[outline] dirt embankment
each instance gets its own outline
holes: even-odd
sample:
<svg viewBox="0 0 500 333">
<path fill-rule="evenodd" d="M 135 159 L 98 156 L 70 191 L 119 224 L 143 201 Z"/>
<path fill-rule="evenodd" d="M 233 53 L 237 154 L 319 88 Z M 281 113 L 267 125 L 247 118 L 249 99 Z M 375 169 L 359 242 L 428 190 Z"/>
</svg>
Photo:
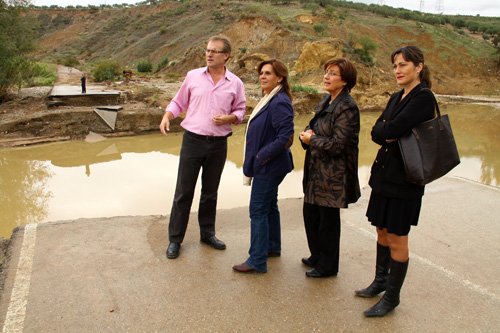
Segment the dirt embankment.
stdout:
<svg viewBox="0 0 500 333">
<path fill-rule="evenodd" d="M 163 111 L 167 104 L 173 97 L 180 86 L 180 82 L 165 82 L 160 78 L 148 78 L 134 77 L 131 81 L 114 83 L 98 86 L 89 79 L 87 85 L 87 94 L 81 94 L 59 97 L 55 100 L 49 99 L 51 87 L 39 87 L 22 89 L 17 96 L 10 101 L 0 105 L 0 147 L 7 147 L 83 138 L 90 132 L 95 132 L 105 136 L 121 136 L 143 134 L 157 131 L 163 115 Z M 104 90 L 120 90 L 120 96 L 117 101 L 123 107 L 117 114 L 115 128 L 109 127 L 94 111 L 96 107 L 103 105 L 102 95 L 89 93 L 89 90 L 99 91 Z M 71 85 L 73 90 L 78 91 L 79 82 L 82 72 L 59 65 L 56 85 L 61 86 Z M 298 113 L 311 112 L 319 101 L 320 95 L 299 93 L 294 100 L 295 108 Z M 247 85 L 247 112 L 249 113 L 256 104 L 260 95 L 258 85 L 252 83 Z M 175 119 L 172 125 L 172 131 L 180 130 L 179 124 L 181 119 Z"/>
<path fill-rule="evenodd" d="M 49 100 L 51 87 L 38 87 L 23 89 L 10 101 L 0 105 L 0 147 L 8 147 L 84 138 L 90 131 L 109 137 L 134 135 L 157 132 L 165 108 L 180 86 L 180 82 L 166 82 L 160 77 L 135 77 L 130 81 L 97 86 L 89 78 L 87 86 L 97 90 L 117 90 L 121 92 L 118 101 L 122 108 L 117 114 L 115 128 L 111 128 L 93 111 L 103 103 L 99 95 L 88 94 L 71 96 L 64 100 Z M 381 110 L 385 105 L 390 93 L 371 90 L 353 89 L 352 94 L 362 111 Z M 293 94 L 294 111 L 298 114 L 313 113 L 323 93 L 313 93 L 299 92 Z M 59 66 L 57 85 L 72 85 L 77 92 L 82 72 L 76 69 Z M 249 114 L 260 98 L 260 91 L 258 83 L 245 83 L 247 99 L 247 113 Z M 181 119 L 175 119 L 172 124 L 172 131 L 182 130 L 179 126 Z M 444 102 L 452 99 L 443 97 Z M 248 63 L 254 61 L 247 58 Z"/>
</svg>

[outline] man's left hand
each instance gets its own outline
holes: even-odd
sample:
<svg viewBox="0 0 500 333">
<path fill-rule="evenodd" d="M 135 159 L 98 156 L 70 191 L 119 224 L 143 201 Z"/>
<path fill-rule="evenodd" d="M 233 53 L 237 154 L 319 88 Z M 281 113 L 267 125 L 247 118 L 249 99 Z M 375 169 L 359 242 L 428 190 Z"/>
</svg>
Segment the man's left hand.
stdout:
<svg viewBox="0 0 500 333">
<path fill-rule="evenodd" d="M 215 125 L 220 126 L 220 125 L 229 124 L 233 123 L 236 119 L 236 116 L 232 115 L 226 115 L 221 114 L 214 116 L 212 119 Z"/>
</svg>

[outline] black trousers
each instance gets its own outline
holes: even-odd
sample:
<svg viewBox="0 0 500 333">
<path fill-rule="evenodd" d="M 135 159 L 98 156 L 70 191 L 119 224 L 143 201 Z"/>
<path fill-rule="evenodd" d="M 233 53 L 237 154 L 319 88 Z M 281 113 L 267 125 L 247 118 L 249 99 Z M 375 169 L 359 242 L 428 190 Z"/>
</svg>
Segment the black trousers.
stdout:
<svg viewBox="0 0 500 333">
<path fill-rule="evenodd" d="M 207 237 L 215 234 L 215 223 L 218 189 L 227 154 L 227 137 L 207 137 L 199 135 L 187 131 L 184 133 L 180 156 L 176 188 L 170 217 L 169 228 L 169 241 L 182 243 L 187 227 L 196 185 L 200 170 L 202 169 L 201 181 L 202 183 L 198 215 L 201 237 Z"/>
<path fill-rule="evenodd" d="M 315 265 L 315 269 L 322 273 L 333 274 L 337 274 L 339 267 L 340 236 L 341 232 L 340 217 L 340 209 L 304 203 L 303 208 L 303 215 L 308 245 L 311 253 L 310 261 Z"/>
</svg>

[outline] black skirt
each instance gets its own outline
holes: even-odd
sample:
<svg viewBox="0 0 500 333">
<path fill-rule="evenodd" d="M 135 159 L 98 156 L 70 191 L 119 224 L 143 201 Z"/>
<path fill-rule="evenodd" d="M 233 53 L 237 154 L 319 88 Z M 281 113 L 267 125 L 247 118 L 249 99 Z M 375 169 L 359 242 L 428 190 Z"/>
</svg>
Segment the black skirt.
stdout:
<svg viewBox="0 0 500 333">
<path fill-rule="evenodd" d="M 369 201 L 366 216 L 373 226 L 380 228 L 386 228 L 389 233 L 395 234 L 401 236 L 409 235 L 408 234 L 412 225 L 417 226 L 420 213 L 422 197 L 414 198 L 389 198 L 376 193 L 372 192 Z"/>
</svg>

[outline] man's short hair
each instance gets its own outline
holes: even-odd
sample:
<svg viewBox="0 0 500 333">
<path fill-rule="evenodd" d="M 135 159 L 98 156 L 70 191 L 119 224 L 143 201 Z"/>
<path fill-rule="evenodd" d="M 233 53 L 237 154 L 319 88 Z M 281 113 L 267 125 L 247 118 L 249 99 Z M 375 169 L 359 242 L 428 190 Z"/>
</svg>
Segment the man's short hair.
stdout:
<svg viewBox="0 0 500 333">
<path fill-rule="evenodd" d="M 230 39 L 222 35 L 216 35 L 218 36 L 214 36 L 210 37 L 209 42 L 214 41 L 219 41 L 223 42 L 223 49 L 224 53 L 226 53 L 230 54 L 231 52 L 231 44 Z"/>
</svg>

